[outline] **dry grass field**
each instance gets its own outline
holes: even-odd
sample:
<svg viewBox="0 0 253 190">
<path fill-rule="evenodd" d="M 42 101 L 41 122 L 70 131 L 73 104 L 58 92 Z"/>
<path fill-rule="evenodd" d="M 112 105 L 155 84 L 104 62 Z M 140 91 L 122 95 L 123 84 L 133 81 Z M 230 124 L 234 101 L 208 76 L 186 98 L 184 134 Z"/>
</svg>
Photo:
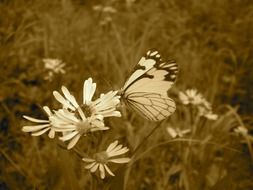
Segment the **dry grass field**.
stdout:
<svg viewBox="0 0 253 190">
<path fill-rule="evenodd" d="M 247 190 L 253 190 L 253 152 L 252 147 L 253 135 L 253 0 L 184 0 L 156 0 L 151 1 L 137 0 L 107 0 L 103 1 L 73 0 L 0 0 L 0 7 L 0 190 L 7 190 L 82 190 Z M 101 93 L 105 93 L 122 88 L 127 77 L 133 72 L 133 68 L 147 51 L 156 48 L 165 60 L 172 59 L 176 60 L 179 70 L 176 82 L 169 91 L 169 95 L 176 103 L 176 112 L 161 122 L 152 122 L 142 117 L 124 104 L 118 104 L 116 114 L 121 113 L 121 117 L 105 117 L 104 122 L 109 129 L 83 134 L 73 148 L 68 149 L 68 139 L 64 142 L 60 138 L 70 132 L 56 133 L 54 138 L 49 138 L 48 131 L 35 137 L 22 130 L 23 126 L 37 125 L 23 117 L 23 115 L 46 120 L 50 119 L 42 108 L 47 106 L 54 110 L 61 109 L 61 103 L 56 100 L 54 90 L 62 94 L 61 87 L 65 86 L 81 105 L 83 94 L 83 84 L 90 76 L 97 86 L 93 99 L 99 98 Z M 104 152 L 110 144 L 117 140 L 127 151 L 121 151 L 120 158 L 126 158 L 122 164 L 105 162 Z M 95 172 L 90 172 L 82 158 L 93 158 L 106 164 L 115 175 L 111 176 L 106 169 L 105 179 L 101 179 L 102 167 L 97 168 Z M 50 63 L 56 61 L 60 64 L 60 68 L 50 67 Z M 203 104 L 196 103 L 200 98 Z M 69 118 L 75 113 L 69 112 Z"/>
</svg>

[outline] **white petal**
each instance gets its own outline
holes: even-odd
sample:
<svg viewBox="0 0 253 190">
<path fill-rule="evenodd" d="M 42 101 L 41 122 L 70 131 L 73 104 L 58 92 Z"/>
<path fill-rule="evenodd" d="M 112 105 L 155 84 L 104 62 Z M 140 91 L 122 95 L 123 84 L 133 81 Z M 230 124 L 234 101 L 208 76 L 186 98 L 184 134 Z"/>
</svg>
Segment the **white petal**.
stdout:
<svg viewBox="0 0 253 190">
<path fill-rule="evenodd" d="M 55 136 L 55 132 L 52 128 L 49 132 L 48 136 L 50 137 L 48 138 L 54 138 Z"/>
<path fill-rule="evenodd" d="M 61 87 L 63 88 L 61 88 L 64 95 L 69 102 L 71 102 L 72 105 L 76 108 L 80 107 L 79 106 L 74 96 L 70 94 L 69 90 L 64 86 Z"/>
<path fill-rule="evenodd" d="M 57 132 L 73 132 L 76 127 L 76 126 L 71 127 L 71 128 L 68 126 L 62 126 L 62 128 L 58 127 L 53 127 L 53 129 Z"/>
<path fill-rule="evenodd" d="M 114 112 L 105 113 L 101 112 L 103 113 L 99 113 L 101 114 L 105 117 L 121 117 L 121 113 L 118 111 L 112 111 Z"/>
<path fill-rule="evenodd" d="M 50 117 L 51 120 L 54 119 L 58 120 L 57 119 L 63 120 L 63 121 L 72 123 L 79 122 L 79 120 L 74 116 L 75 115 L 65 110 L 61 110 L 63 109 L 56 111 L 55 110 L 55 115 L 58 117 Z"/>
<path fill-rule="evenodd" d="M 86 104 L 90 102 L 90 95 L 92 91 L 92 80 L 90 77 L 87 82 L 86 89 L 86 95 L 85 100 L 86 98 Z"/>
<path fill-rule="evenodd" d="M 189 103 L 187 95 L 186 96 L 183 92 L 179 92 L 179 98 L 182 102 L 184 104 L 188 104 Z"/>
<path fill-rule="evenodd" d="M 92 126 L 102 128 L 100 127 L 104 127 L 104 123 L 103 122 L 98 120 L 94 120 L 93 122 L 92 120 Z"/>
<path fill-rule="evenodd" d="M 56 113 L 58 117 L 67 122 L 73 123 L 78 122 L 79 122 L 79 118 L 78 120 L 75 115 L 70 113 L 65 112 L 61 111 L 63 112 L 58 112 L 60 113 L 56 112 Z"/>
<path fill-rule="evenodd" d="M 111 149 L 111 152 L 115 152 L 121 149 L 123 146 L 122 144 L 118 144 L 112 151 Z"/>
<path fill-rule="evenodd" d="M 97 120 L 103 121 L 104 118 L 103 115 L 97 115 L 95 116 Z"/>
<path fill-rule="evenodd" d="M 100 131 L 102 131 L 110 129 L 109 127 L 94 127 L 90 129 L 91 132 Z"/>
<path fill-rule="evenodd" d="M 115 141 L 109 145 L 107 149 L 106 150 L 107 154 L 109 152 L 117 146 L 118 142 L 117 140 Z"/>
<path fill-rule="evenodd" d="M 100 163 L 99 166 L 100 174 L 100 176 L 103 180 L 105 177 L 105 170 L 104 165 Z"/>
<path fill-rule="evenodd" d="M 94 166 L 89 170 L 92 172 L 92 173 L 96 171 L 99 165 L 99 164 L 95 162 Z"/>
<path fill-rule="evenodd" d="M 111 170 L 110 170 L 106 164 L 104 164 L 105 169 L 111 176 L 115 176 Z"/>
<path fill-rule="evenodd" d="M 116 158 L 114 159 L 109 159 L 108 161 L 115 163 L 127 163 L 132 159 L 128 158 Z"/>
<path fill-rule="evenodd" d="M 182 134 L 186 134 L 192 131 L 190 129 L 186 129 L 182 131 Z"/>
<path fill-rule="evenodd" d="M 176 133 L 175 129 L 171 128 L 172 127 L 167 127 L 167 131 L 172 138 L 176 138 L 177 137 L 177 133 Z"/>
<path fill-rule="evenodd" d="M 83 85 L 83 103 L 85 106 L 86 102 L 86 82 L 87 84 L 86 80 Z"/>
<path fill-rule="evenodd" d="M 217 120 L 218 116 L 218 115 L 210 113 L 209 113 L 205 115 L 206 118 L 212 120 Z"/>
<path fill-rule="evenodd" d="M 39 136 L 43 134 L 49 130 L 51 128 L 47 128 L 42 130 L 31 134 L 33 136 Z"/>
<path fill-rule="evenodd" d="M 44 106 L 43 108 L 44 110 L 47 114 L 49 116 L 53 115 L 51 111 L 48 106 Z"/>
<path fill-rule="evenodd" d="M 92 79 L 90 78 L 87 80 L 85 80 L 83 88 L 83 104 L 87 104 L 88 102 L 88 100 L 87 100 L 89 96 L 90 92 L 90 88 L 92 81 Z"/>
<path fill-rule="evenodd" d="M 24 115 L 23 117 L 28 120 L 33 122 L 40 123 L 49 123 L 49 121 L 47 120 L 43 120 L 34 118 L 27 116 Z"/>
<path fill-rule="evenodd" d="M 97 162 L 92 162 L 94 163 L 91 163 L 85 166 L 85 169 L 91 169 L 96 163 Z"/>
<path fill-rule="evenodd" d="M 59 92 L 55 91 L 53 91 L 53 94 L 56 100 L 62 104 L 64 108 L 65 107 L 68 108 L 74 111 L 75 111 L 76 108 L 69 103 Z"/>
<path fill-rule="evenodd" d="M 109 153 L 108 153 L 110 157 L 115 156 L 117 156 L 125 153 L 129 151 L 129 149 L 125 147 L 116 151 L 114 151 L 114 150 Z"/>
<path fill-rule="evenodd" d="M 33 132 L 46 128 L 50 126 L 50 124 L 42 124 L 42 125 L 28 126 L 23 126 L 22 131 L 25 132 Z"/>
<path fill-rule="evenodd" d="M 59 140 L 66 141 L 72 139 L 74 136 L 78 134 L 78 131 L 73 131 L 75 132 L 69 133 L 68 134 L 58 138 L 61 139 Z"/>
<path fill-rule="evenodd" d="M 92 87 L 90 94 L 89 101 L 91 101 L 93 96 L 94 96 L 94 94 L 96 90 L 96 83 L 94 83 L 93 82 Z"/>
<path fill-rule="evenodd" d="M 74 147 L 78 141 L 81 136 L 80 134 L 77 134 L 70 142 L 67 147 L 67 149 L 70 149 Z"/>
<path fill-rule="evenodd" d="M 85 162 L 94 162 L 96 160 L 89 158 L 83 158 L 81 159 Z"/>
</svg>

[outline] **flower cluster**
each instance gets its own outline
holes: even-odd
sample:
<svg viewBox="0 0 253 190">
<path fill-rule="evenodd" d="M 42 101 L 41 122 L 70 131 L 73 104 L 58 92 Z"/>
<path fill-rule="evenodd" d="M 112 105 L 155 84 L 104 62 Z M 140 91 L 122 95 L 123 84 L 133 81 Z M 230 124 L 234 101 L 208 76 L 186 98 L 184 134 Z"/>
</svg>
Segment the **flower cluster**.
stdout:
<svg viewBox="0 0 253 190">
<path fill-rule="evenodd" d="M 196 107 L 198 111 L 199 116 L 202 116 L 208 118 L 206 119 L 215 120 L 218 118 L 218 115 L 214 114 L 212 111 L 212 107 L 210 103 L 204 98 L 202 94 L 201 94 L 195 89 L 189 89 L 184 92 L 179 92 L 179 98 L 182 103 L 182 104 L 187 105 L 191 105 Z"/>
<path fill-rule="evenodd" d="M 92 78 L 90 78 L 84 82 L 83 91 L 83 102 L 80 106 L 75 98 L 69 91 L 65 86 L 62 86 L 62 91 L 63 95 L 56 91 L 52 92 L 57 101 L 62 104 L 62 109 L 52 111 L 47 107 L 45 105 L 44 110 L 48 116 L 48 120 L 42 120 L 33 118 L 28 116 L 23 117 L 28 120 L 36 123 L 40 123 L 40 125 L 30 126 L 24 126 L 23 129 L 24 132 L 31 132 L 33 136 L 37 136 L 49 131 L 49 138 L 55 138 L 55 132 L 60 132 L 64 135 L 59 140 L 66 141 L 71 141 L 68 145 L 68 149 L 71 149 L 77 143 L 81 136 L 85 136 L 90 132 L 100 131 L 110 129 L 104 125 L 104 118 L 113 116 L 117 117 L 121 116 L 120 112 L 116 110 L 116 107 L 119 102 L 119 96 L 116 95 L 118 91 L 111 91 L 106 94 L 102 94 L 97 100 L 93 101 L 92 102 L 92 98 L 95 92 L 96 88 L 96 84 L 92 82 Z"/>
<path fill-rule="evenodd" d="M 38 119 L 28 116 L 22 116 L 26 119 L 37 124 L 29 126 L 23 126 L 22 131 L 31 133 L 32 136 L 38 136 L 48 132 L 49 138 L 54 138 L 56 133 L 60 133 L 62 135 L 58 138 L 63 141 L 68 141 L 67 149 L 70 149 L 74 147 L 82 136 L 86 136 L 92 132 L 108 130 L 110 128 L 104 124 L 104 118 L 109 117 L 121 117 L 121 113 L 115 109 L 120 102 L 118 94 L 117 96 L 117 91 L 111 91 L 105 94 L 101 94 L 99 98 L 93 101 L 92 99 L 96 89 L 96 83 L 93 83 L 91 78 L 90 78 L 84 82 L 83 89 L 83 99 L 81 104 L 78 103 L 76 99 L 64 85 L 61 89 L 62 93 L 54 90 L 53 94 L 55 98 L 62 106 L 59 110 L 50 110 L 50 107 L 44 106 L 43 108 L 49 118 L 45 119 Z M 122 145 L 117 145 L 118 141 L 112 143 L 104 153 L 97 153 L 96 158 L 101 158 L 93 161 L 101 164 L 98 165 L 94 164 L 94 166 L 90 168 L 91 172 L 95 171 L 98 166 L 101 173 L 101 178 L 105 178 L 105 169 L 110 175 L 114 175 L 107 166 L 106 162 L 125 163 L 131 159 L 125 158 L 121 159 L 111 158 L 125 153 L 129 150 L 126 148 L 122 148 Z M 102 154 L 105 155 L 105 160 L 101 159 Z M 104 163 L 99 163 L 99 160 Z"/>
</svg>

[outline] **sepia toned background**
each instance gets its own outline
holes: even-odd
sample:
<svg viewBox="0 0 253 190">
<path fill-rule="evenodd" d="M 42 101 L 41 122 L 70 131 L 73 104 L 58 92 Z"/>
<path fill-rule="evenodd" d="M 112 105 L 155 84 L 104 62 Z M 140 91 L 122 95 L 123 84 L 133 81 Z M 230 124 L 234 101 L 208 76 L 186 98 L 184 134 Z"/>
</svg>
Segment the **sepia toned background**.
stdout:
<svg viewBox="0 0 253 190">
<path fill-rule="evenodd" d="M 0 190 L 19 189 L 102 189 L 104 184 L 111 183 L 110 179 L 99 181 L 95 187 L 93 178 L 88 171 L 84 169 L 84 164 L 74 151 L 68 151 L 59 145 L 57 139 L 50 140 L 47 135 L 32 137 L 20 130 L 26 123 L 21 115 L 46 118 L 41 108 L 45 105 L 55 108 L 59 107 L 52 94 L 53 90 L 59 90 L 64 84 L 77 98 L 81 98 L 83 82 L 91 76 L 97 84 L 96 96 L 107 91 L 120 89 L 133 67 L 147 50 L 155 47 L 165 59 L 175 59 L 179 66 L 179 75 L 176 83 L 170 93 L 178 104 L 176 113 L 168 118 L 145 144 L 139 152 L 148 151 L 137 161 L 129 166 L 124 174 L 126 190 L 177 190 L 217 189 L 248 190 L 253 189 L 253 162 L 250 138 L 253 125 L 253 0 L 184 0 L 155 0 L 151 1 L 137 0 L 113 0 L 99 1 L 77 0 L 0 0 Z M 201 142 L 190 146 L 184 142 L 176 142 L 157 147 L 151 150 L 148 149 L 171 138 L 166 131 L 167 126 L 186 128 L 191 126 L 187 112 L 178 99 L 178 92 L 189 88 L 197 89 L 212 104 L 213 110 L 220 118 L 216 121 L 200 121 L 201 129 L 195 138 Z M 108 144 L 116 139 L 133 150 L 156 124 L 145 120 L 127 108 L 123 113 L 123 117 L 105 120 L 111 128 L 105 136 L 90 140 L 84 140 L 78 144 L 79 150 L 93 149 L 95 144 L 102 149 Z M 48 72 L 43 61 L 44 58 L 59 59 L 65 63 L 65 73 L 57 73 L 50 79 L 46 78 Z M 248 129 L 247 138 L 233 133 L 233 129 L 242 125 Z M 191 152 L 191 158 L 186 160 L 183 156 L 187 151 Z M 119 180 L 116 176 L 113 183 Z"/>
</svg>

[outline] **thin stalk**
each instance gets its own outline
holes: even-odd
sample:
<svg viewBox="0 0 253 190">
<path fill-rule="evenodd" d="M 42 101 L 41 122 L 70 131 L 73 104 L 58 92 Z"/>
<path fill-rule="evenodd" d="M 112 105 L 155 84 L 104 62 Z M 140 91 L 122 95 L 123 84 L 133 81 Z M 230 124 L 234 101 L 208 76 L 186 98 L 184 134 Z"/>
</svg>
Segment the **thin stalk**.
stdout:
<svg viewBox="0 0 253 190">
<path fill-rule="evenodd" d="M 179 138 L 177 139 L 169 140 L 155 145 L 146 150 L 138 156 L 138 157 L 131 161 L 132 164 L 138 160 L 144 155 L 150 151 L 160 146 L 166 145 L 170 143 L 177 142 L 187 142 L 191 141 L 193 143 L 204 143 L 200 140 L 196 139 L 194 139 Z M 240 153 L 242 152 L 238 150 L 230 147 L 222 146 L 219 144 L 212 142 L 205 142 L 205 144 L 207 144 L 219 146 L 224 149 L 225 149 L 235 152 Z"/>
</svg>

